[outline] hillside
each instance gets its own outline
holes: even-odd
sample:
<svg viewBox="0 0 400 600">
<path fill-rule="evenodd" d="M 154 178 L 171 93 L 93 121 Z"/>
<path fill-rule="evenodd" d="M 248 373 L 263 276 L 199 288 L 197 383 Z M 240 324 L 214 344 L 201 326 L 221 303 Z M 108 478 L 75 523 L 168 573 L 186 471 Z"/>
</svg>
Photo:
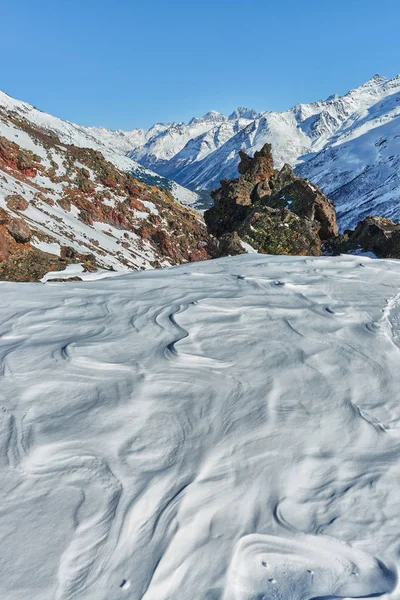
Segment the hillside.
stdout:
<svg viewBox="0 0 400 600">
<path fill-rule="evenodd" d="M 130 132 L 114 131 L 99 127 L 87 127 L 66 121 L 39 110 L 25 102 L 15 99 L 0 91 L 0 108 L 3 113 L 12 114 L 18 118 L 28 122 L 35 127 L 55 134 L 59 140 L 68 145 L 73 145 L 84 148 L 89 148 L 100 151 L 104 157 L 118 168 L 131 173 L 138 179 L 146 183 L 167 189 L 172 193 L 174 197 L 184 204 L 195 207 L 202 198 L 198 194 L 180 186 L 175 182 L 167 179 L 145 168 L 127 156 L 127 152 L 142 139 L 144 134 L 139 130 L 134 130 Z"/>
<path fill-rule="evenodd" d="M 64 269 L 70 263 L 82 263 L 87 270 L 98 268 L 121 270 L 152 268 L 210 257 L 207 247 L 209 239 L 204 223 L 198 213 L 178 202 L 169 191 L 139 181 L 128 170 L 129 159 L 113 155 L 113 163 L 105 159 L 113 153 L 84 147 L 62 141 L 54 130 L 39 124 L 38 111 L 29 113 L 29 120 L 23 116 L 23 110 L 5 109 L 0 106 L 0 279 L 27 280 L 38 280 L 48 271 Z"/>
<path fill-rule="evenodd" d="M 355 257 L 321 258 L 249 255 L 118 276 L 100 281 L 17 285 L 1 281 L 0 326 L 1 345 L 0 530 L 4 550 L 0 555 L 0 597 L 5 600 L 228 600 L 307 600 L 324 597 L 363 598 L 384 594 L 384 600 L 396 600 L 396 565 L 399 555 L 398 517 L 399 443 L 400 262 Z"/>
</svg>

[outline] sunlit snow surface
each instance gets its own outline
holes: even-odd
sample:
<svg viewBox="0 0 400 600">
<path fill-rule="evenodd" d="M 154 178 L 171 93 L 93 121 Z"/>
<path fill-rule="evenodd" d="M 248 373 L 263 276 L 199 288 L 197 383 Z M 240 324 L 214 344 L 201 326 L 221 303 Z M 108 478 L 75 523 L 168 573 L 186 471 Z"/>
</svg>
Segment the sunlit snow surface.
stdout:
<svg viewBox="0 0 400 600">
<path fill-rule="evenodd" d="M 396 564 L 399 560 L 400 401 L 400 263 L 352 256 L 334 258 L 272 257 L 253 254 L 161 270 L 135 273 L 96 281 L 36 284 L 0 283 L 0 470 L 0 599 L 5 600 L 305 600 L 322 596 L 361 597 L 383 593 L 385 598 L 400 598 L 396 589 Z"/>
</svg>

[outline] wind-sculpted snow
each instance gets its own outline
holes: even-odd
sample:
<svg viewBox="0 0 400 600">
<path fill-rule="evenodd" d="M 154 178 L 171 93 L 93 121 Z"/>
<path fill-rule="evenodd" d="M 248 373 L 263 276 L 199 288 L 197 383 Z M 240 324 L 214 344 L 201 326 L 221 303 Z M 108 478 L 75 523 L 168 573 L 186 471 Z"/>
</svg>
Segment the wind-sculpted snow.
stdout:
<svg viewBox="0 0 400 600">
<path fill-rule="evenodd" d="M 397 600 L 397 564 L 399 560 L 398 497 L 400 477 L 399 393 L 400 375 L 400 263 L 349 256 L 334 258 L 275 257 L 253 254 L 155 271 L 139 272 L 96 281 L 36 284 L 0 283 L 0 478 L 0 599 L 5 600 L 300 600 L 333 596 L 346 598 L 382 595 L 386 599 Z"/>
</svg>

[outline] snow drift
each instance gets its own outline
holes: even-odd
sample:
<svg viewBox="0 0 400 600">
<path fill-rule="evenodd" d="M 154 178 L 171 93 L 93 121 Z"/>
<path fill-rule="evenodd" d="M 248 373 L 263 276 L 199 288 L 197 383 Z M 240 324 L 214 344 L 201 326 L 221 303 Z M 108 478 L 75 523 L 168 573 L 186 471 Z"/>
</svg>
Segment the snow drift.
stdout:
<svg viewBox="0 0 400 600">
<path fill-rule="evenodd" d="M 0 332 L 0 407 L 0 508 L 0 597 L 4 600 L 124 600 L 252 600 L 264 598 L 303 600 L 322 596 L 399 598 L 395 590 L 399 543 L 398 530 L 400 346 L 400 263 L 350 256 L 334 258 L 275 257 L 253 254 L 161 270 L 126 274 L 99 281 L 35 284 L 1 283 Z"/>
</svg>

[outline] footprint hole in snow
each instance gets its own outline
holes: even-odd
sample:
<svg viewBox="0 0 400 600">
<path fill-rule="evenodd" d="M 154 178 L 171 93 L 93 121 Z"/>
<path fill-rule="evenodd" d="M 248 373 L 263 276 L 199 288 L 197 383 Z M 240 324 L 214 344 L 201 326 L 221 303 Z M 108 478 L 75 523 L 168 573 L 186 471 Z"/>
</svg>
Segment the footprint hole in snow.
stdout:
<svg viewBox="0 0 400 600">
<path fill-rule="evenodd" d="M 262 565 L 263 567 L 267 567 L 268 565 L 267 561 L 263 560 L 262 561 Z"/>
</svg>

